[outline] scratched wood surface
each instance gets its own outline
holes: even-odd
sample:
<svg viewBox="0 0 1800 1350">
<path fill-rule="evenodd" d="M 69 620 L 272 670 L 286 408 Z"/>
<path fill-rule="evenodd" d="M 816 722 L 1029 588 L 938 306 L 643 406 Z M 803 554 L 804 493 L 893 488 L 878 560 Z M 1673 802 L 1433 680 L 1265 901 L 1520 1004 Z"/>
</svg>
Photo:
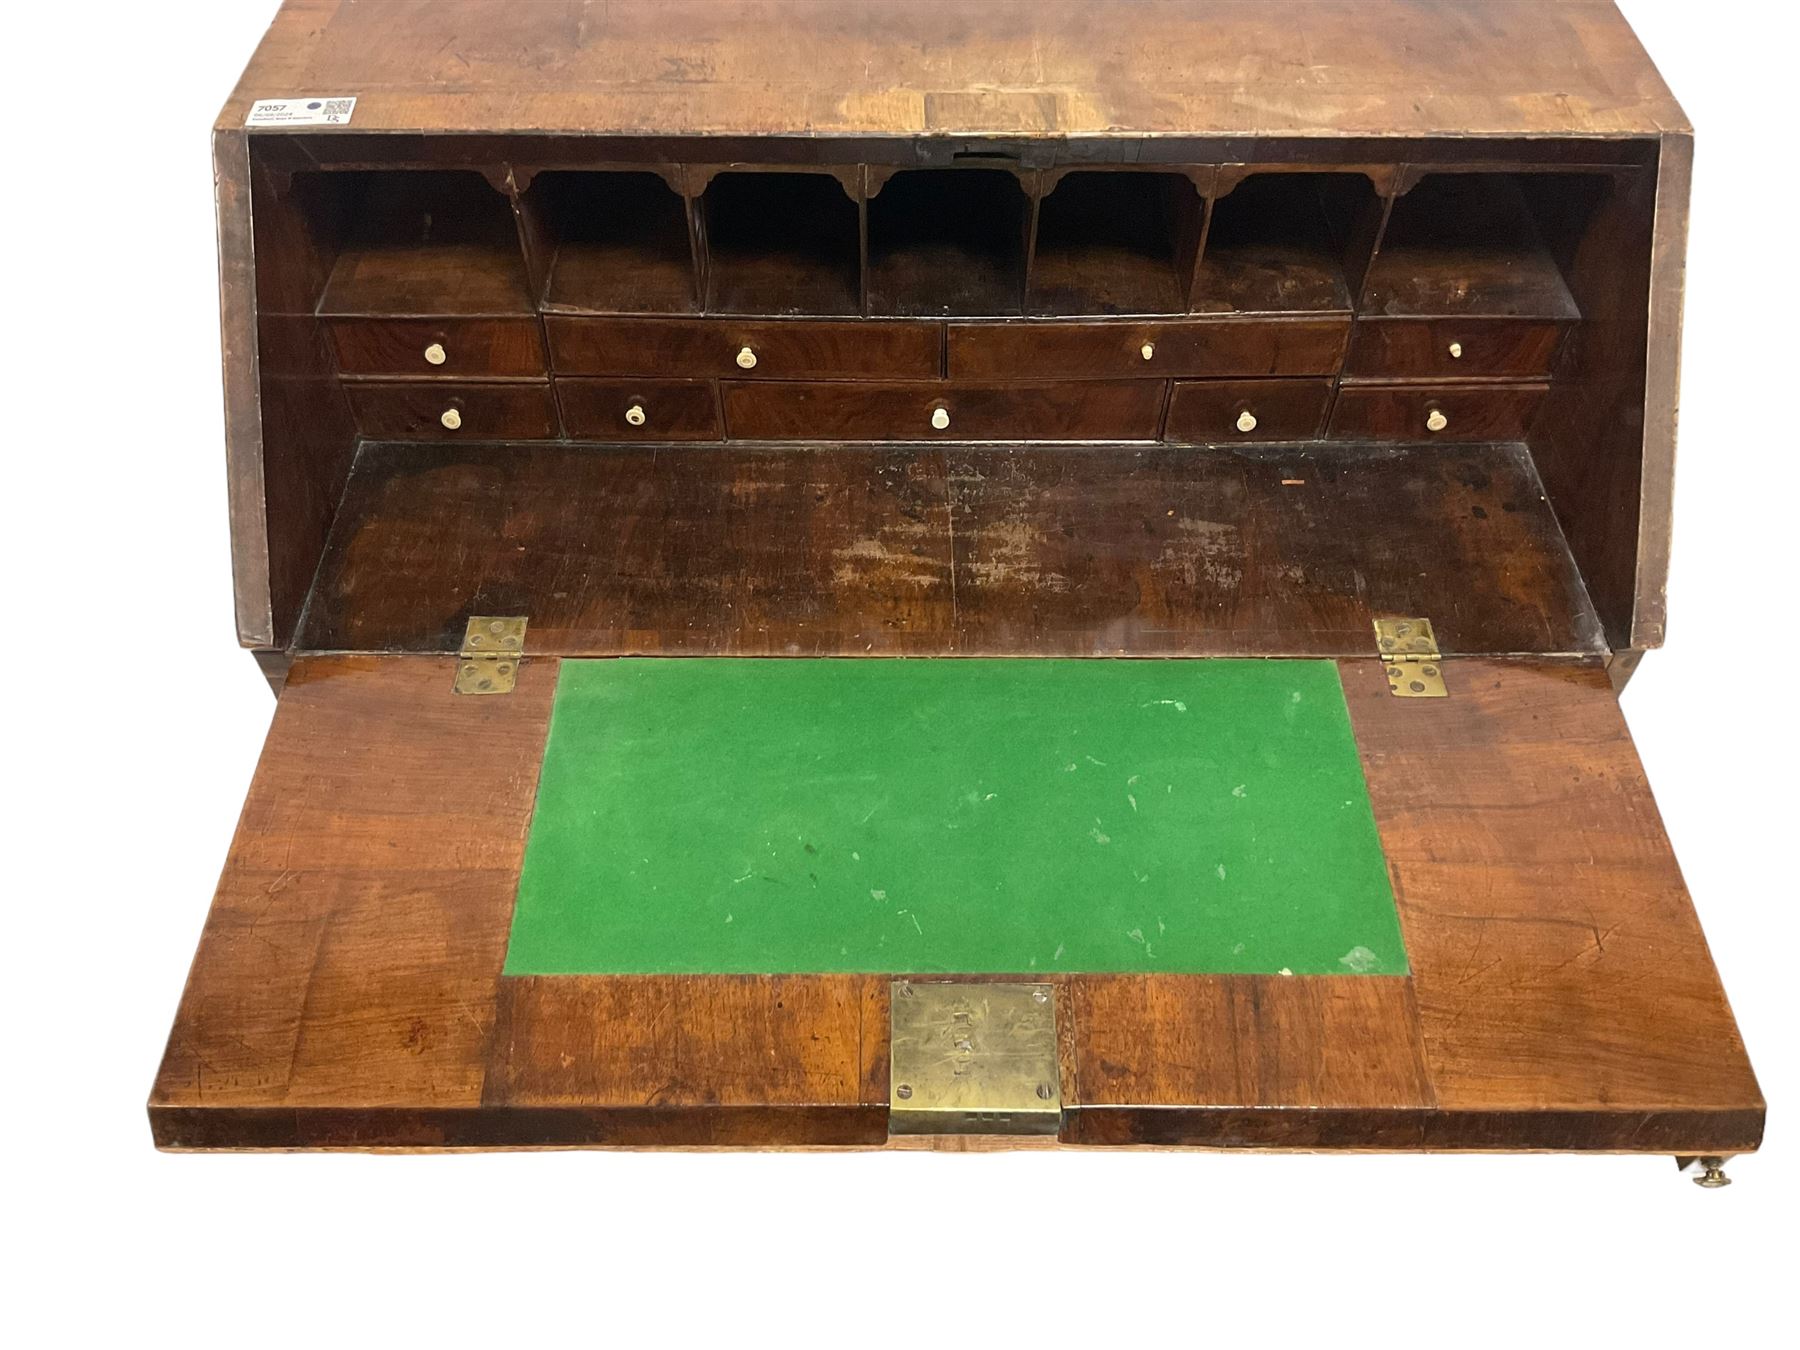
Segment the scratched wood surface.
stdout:
<svg viewBox="0 0 1800 1350">
<path fill-rule="evenodd" d="M 341 656 L 300 659 L 282 697 L 149 1102 L 154 1138 L 166 1148 L 881 1145 L 886 1141 L 888 984 L 882 976 L 501 978 L 505 941 L 558 663 L 529 661 L 511 697 L 454 697 L 449 658 Z M 1600 662 L 1451 661 L 1448 701 L 1392 700 L 1375 661 L 1339 662 L 1410 949 L 1411 978 L 1058 976 L 1065 1143 L 1324 1148 L 1542 1148 L 1694 1153 L 1746 1151 L 1761 1141 L 1762 1099 Z"/>
<path fill-rule="evenodd" d="M 1447 651 L 1577 653 L 1602 651 L 1600 627 L 1522 446 L 1174 448 L 1157 447 L 676 448 L 385 444 L 365 447 L 344 500 L 299 636 L 302 650 L 455 651 L 469 614 L 529 614 L 529 649 L 545 654 L 964 655 L 1351 655 L 1369 652 L 1374 614 L 1429 614 Z"/>
<path fill-rule="evenodd" d="M 356 96 L 358 131 L 553 132 L 676 135 L 988 134 L 1123 137 L 1147 135 L 1644 135 L 1686 127 L 1682 113 L 1610 0 L 1063 0 L 866 4 L 851 0 L 636 0 L 544 0 L 526 5 L 457 0 L 354 4 L 333 0 L 288 0 L 219 118 L 220 127 L 239 127 L 252 100 L 319 93 Z"/>
<path fill-rule="evenodd" d="M 722 159 L 816 164 L 946 162 L 967 145 L 1043 166 L 1181 157 L 1196 161 L 1408 160 L 1416 166 L 1470 158 L 1653 164 L 1631 209 L 1590 239 L 1570 281 L 1600 313 L 1532 437 L 1546 480 L 1615 648 L 1660 645 L 1669 543 L 1682 269 L 1691 144 L 1685 117 L 1609 0 L 1014 0 L 870 5 L 854 0 L 548 0 L 523 6 L 492 0 L 289 1 L 218 119 L 215 137 L 233 557 L 239 640 L 266 653 L 287 647 L 354 447 L 355 428 L 306 324 L 289 324 L 291 343 L 272 342 L 271 325 L 296 318 L 288 280 L 308 278 L 319 242 L 264 176 L 329 162 L 440 162 L 478 169 L 515 192 L 531 235 L 530 165 L 589 166 L 597 156 L 660 164 L 706 144 Z M 242 127 L 251 100 L 314 91 L 356 94 L 353 126 L 298 135 Z M 773 300 L 808 313 L 854 305 L 848 295 L 810 304 L 787 276 Z M 1211 224 L 1225 248 L 1228 205 Z"/>
</svg>

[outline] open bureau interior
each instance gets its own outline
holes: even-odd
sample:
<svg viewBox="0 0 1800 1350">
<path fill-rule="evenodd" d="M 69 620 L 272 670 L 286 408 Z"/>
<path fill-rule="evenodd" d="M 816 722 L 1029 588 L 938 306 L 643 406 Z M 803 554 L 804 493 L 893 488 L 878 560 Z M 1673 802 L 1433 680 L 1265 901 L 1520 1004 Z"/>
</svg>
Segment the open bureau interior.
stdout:
<svg viewBox="0 0 1800 1350">
<path fill-rule="evenodd" d="M 569 653 L 1286 654 L 1361 652 L 1376 613 L 1428 613 L 1447 651 L 1570 655 L 1632 649 L 1635 591 L 1621 587 L 1616 524 L 1589 491 L 1597 476 L 1629 480 L 1633 427 L 1604 416 L 1645 336 L 1655 165 L 1642 145 L 1543 144 L 1414 147 L 1404 161 L 1322 161 L 1326 146 L 1276 143 L 1245 163 L 1028 163 L 1023 155 L 955 154 L 940 165 L 629 162 L 572 156 L 566 144 L 509 144 L 507 157 L 472 164 L 457 144 L 408 141 L 402 159 L 368 138 L 340 135 L 253 143 L 254 228 L 274 253 L 281 303 L 259 313 L 264 381 L 305 404 L 306 418 L 281 424 L 313 511 L 291 524 L 278 650 L 451 651 L 469 614 L 518 609 Z"/>
<path fill-rule="evenodd" d="M 1242 81 L 1292 58 L 1246 7 L 1133 5 L 1096 30 L 1088 5 L 807 6 L 815 61 L 774 61 L 760 8 L 669 3 L 289 7 L 215 133 L 238 635 L 278 691 L 277 713 L 150 1102 L 164 1148 L 955 1145 L 959 1139 L 1199 1147 L 1619 1151 L 1719 1160 L 1760 1142 L 1764 1105 L 1616 700 L 1638 659 L 1663 639 L 1689 136 L 1612 7 L 1581 0 L 1554 34 L 1526 0 L 1408 7 L 1404 43 L 1333 5 L 1283 9 L 1314 61 L 1306 81 Z M 366 90 L 335 127 L 255 122 L 300 69 L 316 89 Z M 1425 98 L 1427 52 L 1458 52 L 1459 97 Z"/>
</svg>

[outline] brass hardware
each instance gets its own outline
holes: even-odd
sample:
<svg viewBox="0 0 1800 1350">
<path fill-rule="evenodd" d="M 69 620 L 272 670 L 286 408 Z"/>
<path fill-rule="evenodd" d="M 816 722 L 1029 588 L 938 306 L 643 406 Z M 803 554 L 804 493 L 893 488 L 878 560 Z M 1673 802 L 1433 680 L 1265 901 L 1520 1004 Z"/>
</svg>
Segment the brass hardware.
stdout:
<svg viewBox="0 0 1800 1350">
<path fill-rule="evenodd" d="M 940 407 L 933 410 L 930 417 L 931 426 L 940 431 L 948 428 L 950 424 L 950 414 L 946 408 Z"/>
<path fill-rule="evenodd" d="M 1720 1189 L 1732 1184 L 1731 1179 L 1722 1171 L 1726 1160 L 1723 1156 L 1677 1156 L 1678 1170 L 1685 1171 L 1696 1164 L 1701 1168 L 1700 1173 L 1691 1178 L 1695 1185 L 1707 1189 Z"/>
<path fill-rule="evenodd" d="M 1454 341 L 1449 344 L 1448 351 L 1451 358 L 1459 360 L 1462 358 L 1464 350 L 1462 345 L 1459 341 Z"/>
<path fill-rule="evenodd" d="M 424 349 L 423 356 L 427 363 L 437 367 L 444 364 L 447 358 L 446 350 L 441 343 L 433 342 Z"/>
<path fill-rule="evenodd" d="M 515 687 L 518 669 L 524 652 L 524 642 L 528 619 L 524 616 L 474 616 L 467 621 L 464 638 L 460 649 L 454 691 L 458 694 L 478 695 L 510 693 Z"/>
<path fill-rule="evenodd" d="M 737 353 L 735 359 L 737 365 L 741 368 L 748 370 L 754 368 L 759 360 L 750 346 L 743 346 Z"/>
<path fill-rule="evenodd" d="M 1062 1115 L 1054 988 L 1047 984 L 928 982 L 897 980 L 890 987 L 890 1134 L 1055 1134 L 1060 1130 Z"/>
<path fill-rule="evenodd" d="M 1426 422 L 1427 429 L 1432 432 L 1442 432 L 1448 425 L 1448 420 L 1445 414 L 1439 409 L 1434 408 L 1429 411 Z"/>
<path fill-rule="evenodd" d="M 646 420 L 646 413 L 641 405 L 633 404 L 625 411 L 625 420 L 633 427 L 645 425 Z"/>
<path fill-rule="evenodd" d="M 462 417 L 460 411 L 453 406 L 444 410 L 441 414 L 439 420 L 442 426 L 453 431 L 459 429 L 462 424 Z"/>
<path fill-rule="evenodd" d="M 1143 360 L 1148 361 L 1153 359 L 1155 352 L 1155 348 L 1153 342 L 1145 342 L 1140 349 L 1140 353 Z"/>
<path fill-rule="evenodd" d="M 1441 698 L 1449 695 L 1442 671 L 1442 661 L 1431 622 L 1425 618 L 1377 618 L 1374 623 L 1378 653 L 1383 660 L 1391 692 L 1398 697 L 1421 698 Z"/>
<path fill-rule="evenodd" d="M 1237 430 L 1243 433 L 1248 433 L 1254 431 L 1258 424 L 1257 418 L 1250 410 L 1246 409 L 1240 413 L 1235 423 Z"/>
</svg>

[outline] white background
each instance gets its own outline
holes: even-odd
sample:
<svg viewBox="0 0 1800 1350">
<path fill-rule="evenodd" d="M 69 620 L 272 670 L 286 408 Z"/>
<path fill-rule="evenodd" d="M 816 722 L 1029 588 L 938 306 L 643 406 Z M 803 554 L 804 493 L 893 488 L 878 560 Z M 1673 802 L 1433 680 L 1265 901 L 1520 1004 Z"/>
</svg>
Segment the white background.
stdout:
<svg viewBox="0 0 1800 1350">
<path fill-rule="evenodd" d="M 0 1233 L 17 1245 L 0 1268 L 0 1338 L 22 1346 L 141 1336 L 190 1344 L 462 1344 L 495 1338 L 761 1339 L 774 1327 L 802 1342 L 1181 1340 L 1668 1341 L 1725 1339 L 1779 1306 L 1794 1271 L 1796 870 L 1795 786 L 1796 356 L 1794 33 L 1785 5 L 1640 0 L 1624 7 L 1698 128 L 1670 646 L 1648 656 L 1624 703 L 1772 1108 L 1765 1152 L 1734 1164 L 1732 1189 L 1703 1193 L 1662 1158 L 1288 1157 L 1159 1154 L 843 1155 L 162 1156 L 151 1149 L 143 1104 L 273 703 L 250 658 L 233 646 L 207 129 L 274 5 L 215 0 L 207 4 L 17 6 L 4 21 L 7 122 L 8 315 L 4 429 L 5 727 L 5 1071 L 0 1076 Z"/>
</svg>

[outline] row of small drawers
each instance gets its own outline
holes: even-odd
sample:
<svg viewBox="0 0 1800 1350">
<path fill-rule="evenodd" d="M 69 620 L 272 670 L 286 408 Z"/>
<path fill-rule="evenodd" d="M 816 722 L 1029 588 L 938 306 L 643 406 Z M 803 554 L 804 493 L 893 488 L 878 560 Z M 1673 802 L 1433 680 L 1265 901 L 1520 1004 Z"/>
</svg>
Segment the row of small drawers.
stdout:
<svg viewBox="0 0 1800 1350">
<path fill-rule="evenodd" d="M 1566 327 L 1558 323 L 1516 319 L 1402 320 L 1330 317 L 1222 318 L 1135 322 L 1003 322 L 973 323 L 620 319 L 549 315 L 539 319 L 333 319 L 330 327 L 341 373 L 351 377 L 502 378 L 559 375 L 671 379 L 717 378 L 787 380 L 1093 380 L 1344 375 L 1392 379 L 1541 378 L 1548 375 Z"/>
<path fill-rule="evenodd" d="M 618 441 L 817 440 L 1166 440 L 1195 443 L 1302 440 L 1317 437 L 1392 440 L 1515 440 L 1524 437 L 1548 386 L 1518 383 L 1431 387 L 1412 384 L 1335 385 L 1329 378 L 1198 381 L 1065 381 L 1005 384 L 660 380 L 603 380 L 560 377 L 552 382 L 346 381 L 361 433 L 377 439 L 451 438 L 485 440 L 577 439 Z"/>
</svg>

